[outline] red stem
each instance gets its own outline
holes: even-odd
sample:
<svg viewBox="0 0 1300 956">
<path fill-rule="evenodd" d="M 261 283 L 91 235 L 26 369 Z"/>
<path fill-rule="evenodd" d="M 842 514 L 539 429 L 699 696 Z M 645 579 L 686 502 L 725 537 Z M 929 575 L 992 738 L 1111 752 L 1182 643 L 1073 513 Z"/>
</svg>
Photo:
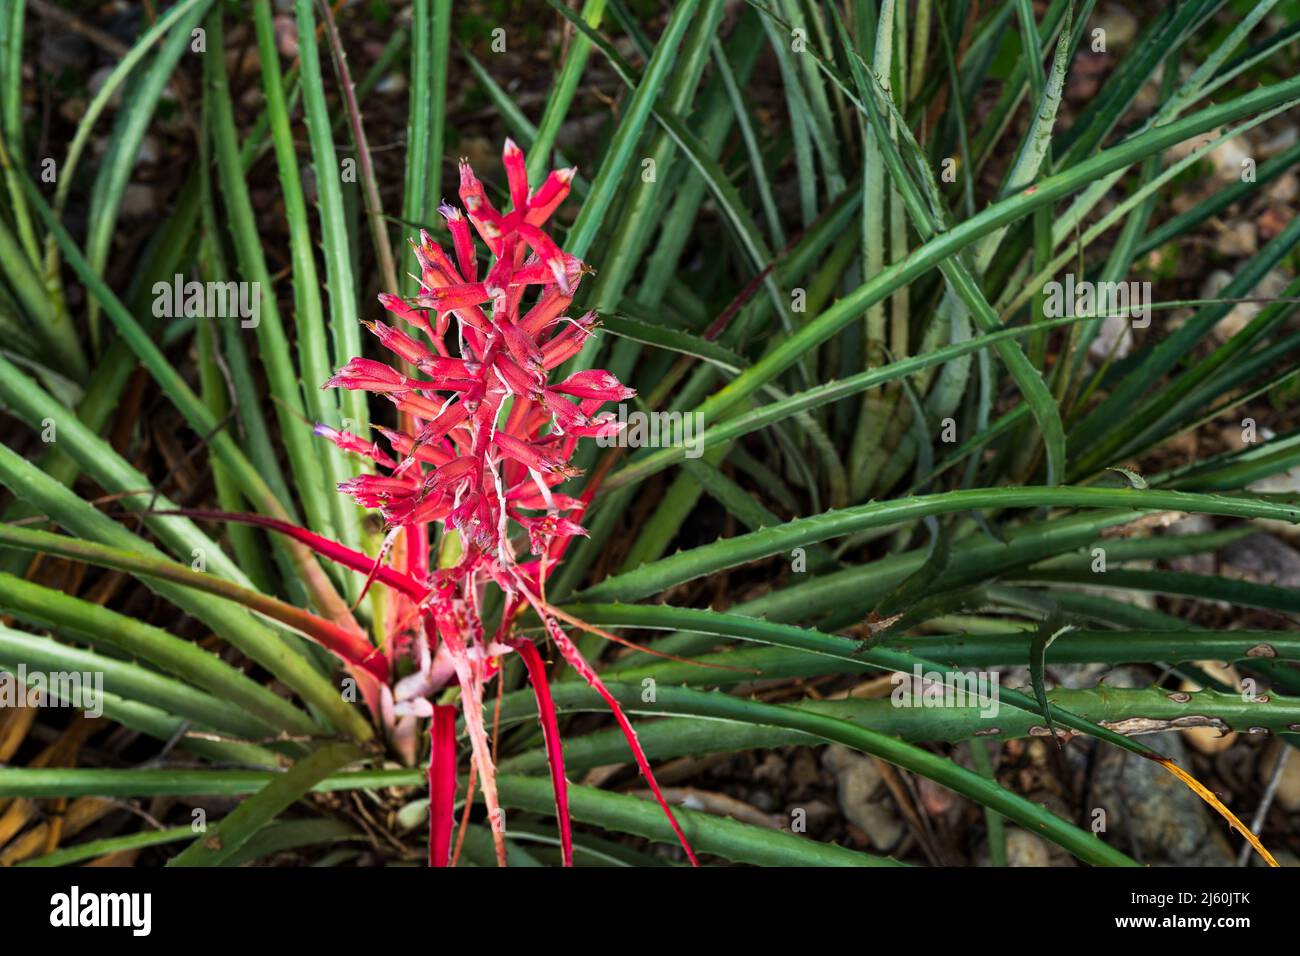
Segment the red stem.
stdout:
<svg viewBox="0 0 1300 956">
<path fill-rule="evenodd" d="M 430 824 L 429 847 L 429 866 L 434 867 L 446 867 L 449 863 L 454 816 L 454 807 L 456 787 L 456 754 L 455 737 L 456 707 L 449 705 L 435 705 L 431 729 L 431 750 L 428 774 Z"/>
<path fill-rule="evenodd" d="M 352 570 L 368 574 L 375 570 L 375 560 L 361 552 L 289 522 L 254 514 L 195 509 L 153 512 L 153 514 L 183 516 L 198 520 L 225 521 L 253 525 L 282 533 L 302 543 L 318 554 Z M 387 566 L 380 566 L 374 578 L 419 602 L 428 595 L 428 588 L 407 575 Z"/>
<path fill-rule="evenodd" d="M 526 667 L 535 694 L 554 792 L 562 846 L 563 866 L 572 867 L 572 834 L 562 748 L 556 712 L 550 691 L 544 662 L 534 644 L 525 638 L 509 642 L 511 646 L 518 652 Z"/>
</svg>

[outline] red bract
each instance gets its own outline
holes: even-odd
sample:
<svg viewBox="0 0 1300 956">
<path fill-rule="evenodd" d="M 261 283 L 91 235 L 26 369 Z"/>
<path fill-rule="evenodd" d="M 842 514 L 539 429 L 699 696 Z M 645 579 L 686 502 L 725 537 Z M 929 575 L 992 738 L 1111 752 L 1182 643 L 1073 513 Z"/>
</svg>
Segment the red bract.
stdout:
<svg viewBox="0 0 1300 956">
<path fill-rule="evenodd" d="M 392 566 L 387 550 L 371 560 L 331 542 L 318 551 L 397 591 L 389 623 L 407 631 L 393 648 L 407 648 L 415 670 L 388 690 L 387 712 L 404 721 L 433 716 L 431 767 L 431 865 L 447 865 L 455 758 L 446 709 L 432 707 L 431 697 L 452 680 L 459 684 L 463 719 L 493 829 L 499 864 L 505 863 L 502 817 L 483 712 L 484 686 L 498 673 L 500 656 L 518 650 L 534 687 L 556 798 L 564 861 L 571 865 L 572 849 L 558 726 L 540 654 L 513 626 L 520 613 L 531 607 L 562 656 L 607 702 L 690 860 L 696 859 L 661 793 L 624 712 L 559 624 L 560 615 L 545 601 L 545 575 L 572 536 L 586 533 L 576 521 L 587 501 L 551 490 L 580 472 L 570 463 L 580 437 L 612 434 L 622 426 L 599 406 L 634 395 L 606 370 L 582 371 L 551 384 L 548 373 L 578 353 L 596 326 L 594 313 L 573 320 L 564 314 L 588 268 L 558 247 L 542 228 L 569 191 L 573 170 L 556 171 L 530 193 L 522 152 L 508 140 L 503 155 L 512 210 L 499 213 L 468 165 L 461 161 L 459 190 L 465 213 L 444 205 L 441 210 L 451 236 L 451 257 L 425 231 L 412 246 L 419 267 L 420 293 L 408 300 L 386 293 L 379 301 L 398 322 L 365 324 L 394 358 L 392 365 L 356 356 L 324 385 L 383 394 L 404 415 L 406 430 L 378 429 L 392 452 L 348 433 L 318 426 L 318 434 L 384 470 L 360 475 L 339 486 L 365 508 L 379 508 L 390 529 L 386 544 L 405 532 L 404 567 Z M 428 569 L 428 525 L 436 523 L 461 540 L 460 556 L 452 567 Z M 488 634 L 480 611 L 488 584 L 504 591 L 504 611 L 493 635 Z M 471 226 L 492 255 L 481 277 Z M 400 371 L 403 362 L 423 378 Z"/>
</svg>

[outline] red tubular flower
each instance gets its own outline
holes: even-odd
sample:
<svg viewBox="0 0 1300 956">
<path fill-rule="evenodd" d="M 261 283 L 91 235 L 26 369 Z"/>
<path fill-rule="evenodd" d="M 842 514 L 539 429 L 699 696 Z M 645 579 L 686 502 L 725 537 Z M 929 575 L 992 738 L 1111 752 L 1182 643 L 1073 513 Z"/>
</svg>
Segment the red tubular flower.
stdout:
<svg viewBox="0 0 1300 956">
<path fill-rule="evenodd" d="M 454 262 L 426 232 L 412 245 L 420 270 L 420 292 L 409 300 L 381 294 L 380 304 L 404 323 L 404 329 L 377 321 L 366 324 L 386 349 L 428 377 L 419 381 L 382 362 L 355 357 L 324 385 L 365 390 L 385 396 L 414 422 L 409 431 L 377 429 L 392 449 L 391 455 L 353 435 L 320 426 L 317 432 L 343 449 L 372 461 L 388 474 L 364 474 L 339 485 L 365 508 L 378 508 L 394 531 L 406 530 L 408 546 L 428 545 L 427 525 L 438 522 L 463 545 L 458 563 L 416 576 L 384 566 L 385 555 L 363 568 L 364 559 L 336 545 L 321 551 L 385 586 L 397 587 L 419 629 L 410 644 L 417 671 L 394 688 L 397 709 L 404 714 L 438 714 L 431 770 L 433 821 L 431 864 L 446 865 L 450 825 L 448 818 L 448 713 L 424 702 L 452 676 L 460 684 L 464 723 L 496 840 L 498 863 L 505 863 L 491 750 L 482 715 L 484 685 L 497 673 L 499 656 L 513 649 L 523 654 L 537 697 L 551 768 L 565 862 L 572 859 L 566 788 L 555 715 L 539 653 L 513 629 L 517 614 L 531 605 L 566 660 L 610 705 L 649 783 L 693 864 L 696 859 L 661 794 L 625 714 L 560 626 L 558 613 L 543 599 L 547 563 L 536 556 L 561 554 L 563 542 L 586 531 L 576 522 L 587 502 L 551 489 L 580 473 L 570 462 L 578 438 L 615 432 L 621 424 L 600 406 L 635 394 L 608 371 L 590 369 L 549 384 L 548 373 L 578 353 L 597 326 L 594 312 L 575 319 L 564 316 L 588 267 L 559 248 L 542 227 L 569 192 L 574 170 L 557 170 L 530 193 L 523 153 L 507 140 L 503 156 L 511 205 L 509 213 L 497 211 L 467 163 L 461 161 L 459 193 L 465 213 L 445 205 L 440 210 L 451 236 Z M 483 586 L 490 582 L 505 591 L 505 607 L 495 637 L 489 639 L 480 616 Z M 477 233 L 494 257 L 481 282 L 472 231 Z M 454 318 L 459 334 L 447 336 Z"/>
<path fill-rule="evenodd" d="M 409 389 L 402 387 L 407 378 L 396 370 L 382 363 L 358 357 L 352 359 L 332 377 L 325 382 L 322 388 L 339 387 L 355 390 L 359 389 L 380 392 L 404 391 Z"/>
<path fill-rule="evenodd" d="M 598 399 L 602 402 L 623 400 L 633 396 L 636 391 L 623 385 L 611 373 L 601 370 L 578 371 L 561 383 L 551 386 L 549 390 L 581 398 Z"/>
<path fill-rule="evenodd" d="M 528 211 L 525 215 L 525 221 L 532 225 L 539 226 L 544 223 L 569 193 L 571 182 L 576 171 L 575 167 L 561 170 L 552 171 L 542 185 L 531 197 Z"/>
<path fill-rule="evenodd" d="M 376 442 L 366 442 L 354 434 L 346 431 L 339 431 L 323 424 L 317 424 L 314 430 L 315 434 L 332 442 L 342 450 L 363 456 L 372 460 L 379 464 L 389 468 L 395 468 L 398 464 L 381 449 Z"/>
</svg>

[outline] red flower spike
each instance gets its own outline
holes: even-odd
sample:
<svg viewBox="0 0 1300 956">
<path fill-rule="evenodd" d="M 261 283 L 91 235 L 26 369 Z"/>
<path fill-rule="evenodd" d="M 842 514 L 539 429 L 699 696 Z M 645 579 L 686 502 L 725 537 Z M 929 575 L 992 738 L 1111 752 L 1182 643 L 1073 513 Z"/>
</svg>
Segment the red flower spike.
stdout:
<svg viewBox="0 0 1300 956">
<path fill-rule="evenodd" d="M 572 863 L 572 842 L 558 725 L 541 657 L 530 640 L 514 633 L 515 612 L 527 602 L 537 609 L 563 657 L 604 697 L 692 863 L 694 858 L 621 708 L 563 631 L 542 598 L 545 573 L 573 537 L 586 534 L 579 522 L 588 502 L 551 489 L 579 473 L 569 462 L 580 436 L 610 434 L 621 425 L 598 406 L 634 395 L 608 372 L 591 369 L 550 384 L 546 373 L 579 352 L 597 326 L 594 312 L 575 320 L 563 316 L 588 266 L 563 251 L 541 228 L 569 192 L 574 170 L 556 171 L 530 194 L 523 152 L 507 142 L 503 154 L 511 206 L 505 215 L 496 209 L 467 163 L 461 163 L 459 192 L 465 213 L 443 205 L 455 262 L 425 233 L 413 244 L 422 288 L 411 300 L 381 295 L 383 308 L 402 319 L 406 327 L 367 323 L 384 348 L 427 378 L 415 380 L 388 364 L 355 357 L 325 384 L 382 394 L 418 422 L 408 432 L 380 428 L 394 455 L 347 433 L 322 428 L 320 435 L 375 462 L 382 473 L 357 475 L 339 486 L 365 507 L 378 509 L 390 527 L 386 540 L 426 552 L 402 555 L 398 547 L 372 558 L 289 524 L 256 522 L 294 536 L 324 556 L 398 591 L 406 601 L 392 653 L 409 658 L 398 693 L 385 692 L 389 713 L 433 715 L 430 767 L 430 864 L 446 865 L 452 830 L 450 807 L 455 787 L 454 711 L 427 702 L 452 679 L 459 685 L 464 723 L 492 827 L 499 865 L 506 859 L 491 746 L 483 714 L 484 686 L 499 673 L 502 654 L 520 653 L 535 691 L 555 796 L 564 862 Z M 431 568 L 427 547 L 434 522 L 460 537 L 461 555 L 451 567 Z M 486 635 L 479 609 L 489 582 L 506 592 L 505 611 L 495 638 Z M 494 256 L 485 271 L 479 270 L 471 226 Z M 384 673 L 398 672 L 397 661 L 384 660 Z"/>
</svg>

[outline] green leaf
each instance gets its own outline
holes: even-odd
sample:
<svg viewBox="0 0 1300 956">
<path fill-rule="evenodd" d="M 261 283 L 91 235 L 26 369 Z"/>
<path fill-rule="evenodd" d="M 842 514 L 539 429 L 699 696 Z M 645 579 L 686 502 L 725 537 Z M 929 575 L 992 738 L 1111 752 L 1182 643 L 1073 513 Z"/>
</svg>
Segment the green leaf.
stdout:
<svg viewBox="0 0 1300 956">
<path fill-rule="evenodd" d="M 851 721 L 797 707 L 744 700 L 722 694 L 678 688 L 658 687 L 655 702 L 643 703 L 640 685 L 607 686 L 630 709 L 746 722 L 801 731 L 824 741 L 844 744 L 924 776 L 978 802 L 991 807 L 1058 844 L 1088 862 L 1101 865 L 1136 865 L 1128 857 L 1041 807 L 950 760 Z M 689 840 L 694 836 L 686 823 L 682 823 Z"/>
<path fill-rule="evenodd" d="M 208 651 L 156 627 L 98 605 L 7 574 L 0 574 L 0 608 L 30 623 L 51 627 L 77 636 L 95 646 L 105 645 L 150 663 L 184 681 L 238 706 L 241 711 L 262 722 L 272 731 L 287 730 L 299 734 L 316 732 L 317 728 L 301 711 Z"/>
<path fill-rule="evenodd" d="M 349 476 L 349 464 L 333 443 L 311 441 L 302 421 L 304 417 L 339 429 L 342 425 L 336 393 L 315 386 L 325 382 L 332 373 L 312 238 L 280 68 L 270 0 L 256 0 L 253 9 L 263 88 L 288 229 L 293 284 L 296 348 L 291 351 L 277 310 L 272 307 L 264 317 L 266 332 L 259 331 L 260 354 L 270 382 L 282 433 L 287 436 L 291 462 L 299 487 L 333 487 Z M 229 208 L 233 203 L 238 234 L 237 245 L 246 269 L 270 285 L 255 226 L 244 203 L 244 179 L 234 182 L 233 141 L 228 90 L 219 82 L 217 88 L 221 150 L 225 160 L 224 182 L 235 189 L 224 198 Z M 329 510 L 322 513 L 322 493 L 306 490 L 303 497 L 312 514 L 313 528 L 329 538 L 350 528 L 349 546 L 358 545 L 354 507 L 342 495 L 328 495 Z M 296 367 L 290 356 L 299 356 Z"/>
<path fill-rule="evenodd" d="M 162 581 L 148 581 L 148 586 L 177 606 L 200 619 L 253 660 L 261 664 L 309 702 L 321 709 L 335 725 L 357 739 L 369 739 L 374 733 L 361 715 L 341 699 L 338 689 L 282 638 L 266 628 L 245 610 L 225 601 Z M 157 549 L 119 525 L 4 446 L 0 444 L 0 481 L 16 494 L 78 536 L 155 558 L 163 557 Z"/>
<path fill-rule="evenodd" d="M 808 545 L 868 529 L 901 525 L 927 516 L 959 512 L 979 508 L 1056 507 L 1097 508 L 1117 507 L 1137 510 L 1175 510 L 1193 513 L 1265 518 L 1300 523 L 1300 506 L 1256 498 L 1163 491 L 1070 486 L 1066 487 L 1007 487 L 963 490 L 867 504 L 792 521 L 781 526 L 721 540 L 680 553 L 605 580 L 579 594 L 585 601 L 635 601 L 701 576 Z"/>
<path fill-rule="evenodd" d="M 1131 469 L 1120 467 L 1108 467 L 1106 470 L 1115 472 L 1121 474 L 1128 480 L 1130 487 L 1139 490 L 1146 490 L 1149 486 L 1148 481 L 1135 471 Z"/>
<path fill-rule="evenodd" d="M 360 758 L 361 752 L 354 744 L 328 744 L 297 763 L 287 772 L 277 775 L 256 793 L 244 801 L 202 836 L 169 862 L 168 866 L 220 866 L 228 864 L 238 851 L 275 818 L 326 777 Z"/>
<path fill-rule="evenodd" d="M 179 681 L 155 673 L 139 665 L 63 645 L 51 639 L 0 626 L 0 660 L 25 664 L 30 669 L 47 673 L 95 675 L 106 690 L 126 699 L 150 705 L 167 713 L 187 718 L 203 726 L 226 733 L 256 739 L 275 727 L 253 717 L 233 702 L 192 688 Z"/>
<path fill-rule="evenodd" d="M 320 240 L 324 256 L 335 364 L 339 367 L 363 352 L 358 317 L 358 301 L 343 203 L 342 170 L 333 141 L 316 38 L 316 26 L 311 0 L 297 0 L 295 8 L 305 119 L 309 135 L 318 198 L 317 203 L 322 234 Z M 341 406 L 348 430 L 363 435 L 368 432 L 369 416 L 365 393 L 348 390 L 341 396 Z M 347 508 L 349 525 L 342 529 L 345 542 L 360 540 L 359 515 L 355 508 Z"/>
<path fill-rule="evenodd" d="M 91 199 L 85 248 L 88 261 L 97 273 L 103 274 L 125 189 L 138 157 L 141 143 L 154 115 L 158 102 L 182 55 L 189 50 L 193 32 L 211 5 L 212 0 L 203 0 L 185 13 L 161 45 L 158 55 L 128 93 L 119 109 L 107 152 L 100 162 Z M 99 309 L 92 298 L 87 312 L 92 343 L 99 343 Z"/>
<path fill-rule="evenodd" d="M 1022 192 L 1002 200 L 931 239 L 903 260 L 872 276 L 821 314 L 817 315 L 751 367 L 697 408 L 710 421 L 715 421 L 801 359 L 812 348 L 826 341 L 861 316 L 866 309 L 950 258 L 989 232 L 1015 221 L 1084 187 L 1110 171 L 1121 169 L 1202 132 L 1266 110 L 1300 96 L 1300 76 L 1249 93 L 1139 134 L 1113 147 L 1043 179 L 1032 192 Z"/>
<path fill-rule="evenodd" d="M 1051 707 L 1046 695 L 1044 680 L 1044 673 L 1047 649 L 1056 640 L 1065 633 L 1074 629 L 1072 625 L 1066 624 L 1058 617 L 1048 616 L 1033 633 L 1030 644 L 1030 672 L 1032 688 L 1044 715 L 1049 732 L 1059 749 L 1060 745 L 1051 716 Z"/>
<path fill-rule="evenodd" d="M 547 102 L 527 164 L 529 182 L 540 182 L 551 165 L 554 142 L 566 118 L 590 53 L 591 41 L 585 33 L 579 31 L 569 43 L 567 55 Z M 604 10 L 606 0 L 586 0 L 581 13 L 582 22 L 592 28 L 599 26 Z"/>
<path fill-rule="evenodd" d="M 190 826 L 148 830 L 122 836 L 90 841 L 63 848 L 47 854 L 18 862 L 17 867 L 61 867 L 117 853 L 177 842 L 191 838 L 194 832 Z"/>
<path fill-rule="evenodd" d="M 591 189 L 569 233 L 565 246 L 568 253 L 579 258 L 586 257 L 607 214 L 614 204 L 614 198 L 657 96 L 668 76 L 686 30 L 694 15 L 699 0 L 686 0 L 675 5 L 670 19 L 642 78 L 630 100 L 625 106 L 607 152 L 593 181 Z M 548 0 L 563 13 L 570 14 L 568 10 L 553 0 Z M 545 144 L 545 129 L 539 132 L 539 141 Z M 581 56 L 586 57 L 587 47 L 584 43 Z M 576 43 L 569 57 L 577 53 Z"/>
</svg>

